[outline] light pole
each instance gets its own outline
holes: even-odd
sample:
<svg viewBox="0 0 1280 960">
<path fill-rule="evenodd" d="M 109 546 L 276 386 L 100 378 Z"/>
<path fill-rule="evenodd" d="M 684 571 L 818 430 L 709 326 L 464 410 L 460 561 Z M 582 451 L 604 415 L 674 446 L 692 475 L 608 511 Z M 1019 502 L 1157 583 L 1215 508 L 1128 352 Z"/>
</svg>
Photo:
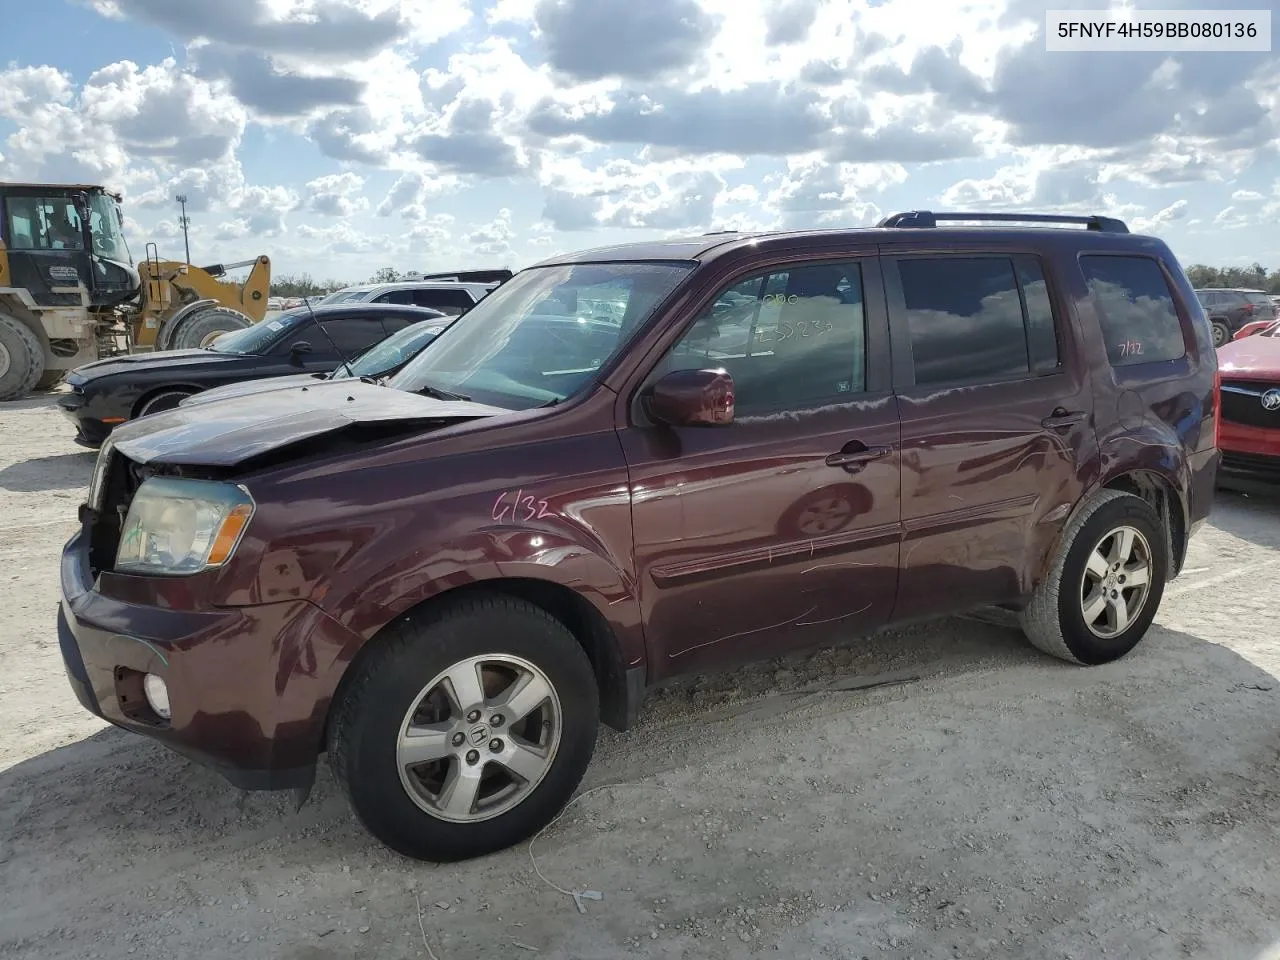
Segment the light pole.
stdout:
<svg viewBox="0 0 1280 960">
<path fill-rule="evenodd" d="M 180 218 L 180 223 L 182 227 L 184 236 L 184 245 L 186 253 L 186 263 L 191 264 L 189 245 L 188 229 L 190 220 L 185 213 L 185 208 L 188 198 L 186 194 L 179 194 L 174 198 L 181 206 L 182 214 Z"/>
</svg>

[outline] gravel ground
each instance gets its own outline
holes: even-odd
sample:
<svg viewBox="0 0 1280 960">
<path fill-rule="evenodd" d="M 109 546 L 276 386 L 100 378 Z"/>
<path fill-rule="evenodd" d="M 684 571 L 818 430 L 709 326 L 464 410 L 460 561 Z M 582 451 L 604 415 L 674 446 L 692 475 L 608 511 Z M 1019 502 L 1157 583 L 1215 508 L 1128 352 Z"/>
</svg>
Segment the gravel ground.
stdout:
<svg viewBox="0 0 1280 960">
<path fill-rule="evenodd" d="M 351 818 L 326 771 L 300 813 L 282 795 L 240 794 L 211 773 L 87 716 L 67 688 L 56 644 L 57 558 L 93 464 L 46 397 L 0 407 L 0 925 L 0 957 L 35 960 L 186 957 L 270 960 L 691 957 L 914 958 L 1280 957 L 1280 872 L 1276 871 L 1280 646 L 1273 613 L 1280 548 L 1280 499 L 1223 494 L 1147 640 L 1124 662 L 1093 669 L 1072 668 L 1036 653 L 999 617 L 956 618 L 853 642 L 847 647 L 684 682 L 653 696 L 636 731 L 603 735 L 583 795 L 536 844 L 536 867 L 557 887 L 601 891 L 583 912 L 537 874 L 528 846 L 454 867 L 410 863 L 375 845 Z M 918 682 L 845 692 L 811 690 L 839 678 L 918 675 Z"/>
</svg>

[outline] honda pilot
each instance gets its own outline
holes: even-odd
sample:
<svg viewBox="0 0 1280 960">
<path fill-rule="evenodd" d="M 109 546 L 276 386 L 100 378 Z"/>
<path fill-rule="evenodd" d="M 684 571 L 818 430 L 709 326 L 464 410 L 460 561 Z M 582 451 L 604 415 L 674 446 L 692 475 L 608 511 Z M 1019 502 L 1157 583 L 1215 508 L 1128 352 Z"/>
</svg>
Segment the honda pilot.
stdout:
<svg viewBox="0 0 1280 960">
<path fill-rule="evenodd" d="M 717 235 L 606 247 L 543 261 L 497 287 L 388 383 L 333 380 L 159 413 L 118 427 L 100 452 L 77 532 L 63 550 L 58 630 L 69 681 L 87 710 L 209 765 L 240 787 L 309 791 L 322 755 L 370 833 L 406 856 L 444 862 L 496 851 L 534 835 L 568 803 L 588 766 L 601 722 L 622 730 L 634 723 L 648 689 L 677 675 L 849 640 L 889 626 L 996 604 L 1017 612 L 1029 643 L 1072 664 L 1100 665 L 1124 656 L 1142 639 L 1210 506 L 1218 463 L 1215 345 L 1203 309 L 1169 247 L 1110 218 L 916 213 L 892 215 L 875 228 Z"/>
</svg>

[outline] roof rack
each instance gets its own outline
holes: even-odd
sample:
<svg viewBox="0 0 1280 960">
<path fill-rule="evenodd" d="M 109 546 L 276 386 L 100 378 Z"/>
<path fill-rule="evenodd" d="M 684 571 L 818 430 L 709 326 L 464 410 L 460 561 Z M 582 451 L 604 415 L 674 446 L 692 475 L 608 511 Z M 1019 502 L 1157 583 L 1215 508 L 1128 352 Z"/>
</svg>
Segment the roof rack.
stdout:
<svg viewBox="0 0 1280 960">
<path fill-rule="evenodd" d="M 935 228 L 939 221 L 976 221 L 1077 224 L 1083 225 L 1089 230 L 1112 233 L 1130 233 L 1124 221 L 1114 218 L 1094 215 L 1082 216 L 1047 214 L 981 213 L 947 213 L 920 210 L 893 214 L 881 220 L 876 226 L 894 228 Z"/>
</svg>

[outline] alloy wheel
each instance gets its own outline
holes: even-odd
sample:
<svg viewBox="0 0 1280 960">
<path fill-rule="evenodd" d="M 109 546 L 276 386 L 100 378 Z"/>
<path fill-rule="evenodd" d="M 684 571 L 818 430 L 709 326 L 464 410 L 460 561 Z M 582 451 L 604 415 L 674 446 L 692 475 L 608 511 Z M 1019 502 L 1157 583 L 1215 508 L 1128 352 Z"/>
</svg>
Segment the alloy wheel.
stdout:
<svg viewBox="0 0 1280 960">
<path fill-rule="evenodd" d="M 1152 552 L 1146 537 L 1133 526 L 1121 526 L 1110 531 L 1099 541 L 1088 556 L 1080 587 L 1080 608 L 1085 624 L 1094 635 L 1104 639 L 1111 639 L 1123 633 L 1141 614 L 1150 593 L 1152 573 Z"/>
<path fill-rule="evenodd" d="M 441 672 L 419 693 L 402 722 L 396 747 L 396 761 L 401 783 L 413 802 L 426 813 L 446 821 L 464 823 L 488 820 L 513 808 L 530 795 L 552 766 L 561 737 L 563 717 L 558 695 L 544 671 L 521 657 L 494 654 L 466 659 Z"/>
</svg>

